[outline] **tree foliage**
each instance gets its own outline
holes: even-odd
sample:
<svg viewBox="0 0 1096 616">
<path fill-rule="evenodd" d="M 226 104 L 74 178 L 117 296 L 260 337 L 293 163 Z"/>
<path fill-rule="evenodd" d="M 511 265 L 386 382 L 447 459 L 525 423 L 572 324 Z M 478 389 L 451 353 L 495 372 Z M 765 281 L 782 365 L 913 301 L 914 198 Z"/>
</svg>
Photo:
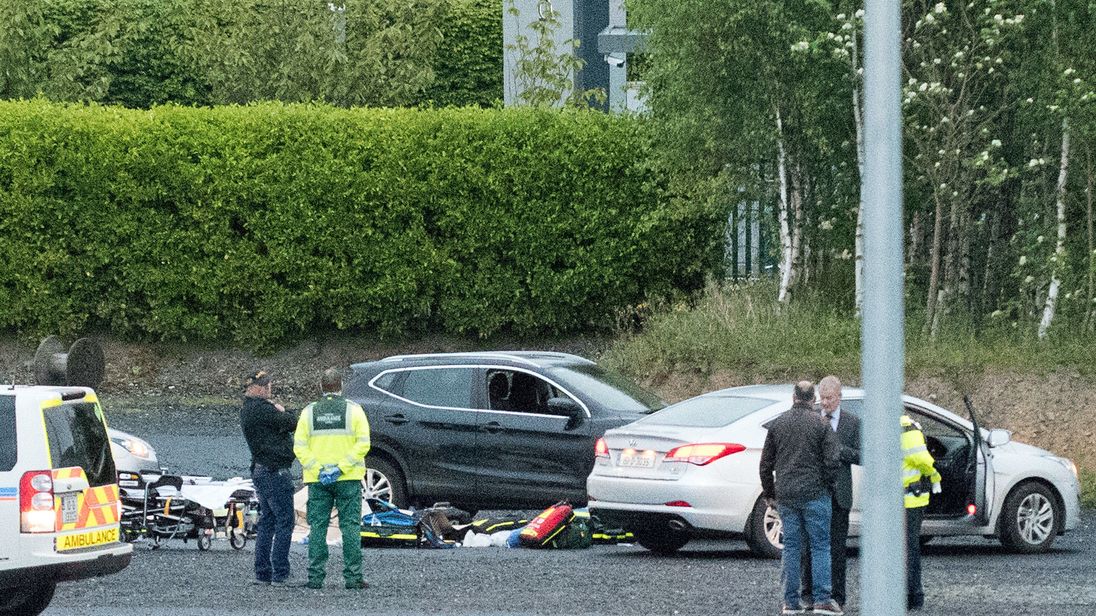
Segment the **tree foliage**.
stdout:
<svg viewBox="0 0 1096 616">
<path fill-rule="evenodd" d="M 1096 25 L 1096 3 L 1091 0 L 904 0 L 903 41 L 907 284 L 910 312 L 932 333 L 959 325 L 1032 327 L 1044 316 L 1056 281 L 1063 291 L 1056 308 L 1065 322 L 1095 325 L 1096 265 L 1093 252 L 1090 161 L 1096 122 L 1096 55 L 1089 41 Z M 629 16 L 649 32 L 648 99 L 657 128 L 656 152 L 675 172 L 676 186 L 694 199 L 726 203 L 756 199 L 767 205 L 774 239 L 786 219 L 787 232 L 770 244 L 786 249 L 791 291 L 852 306 L 851 269 L 858 210 L 857 134 L 863 7 L 856 2 L 703 0 L 633 0 Z M 1061 246 L 1057 245 L 1059 195 L 1067 231 Z"/>
<path fill-rule="evenodd" d="M 322 101 L 341 106 L 413 106 L 427 103 L 490 106 L 501 97 L 501 6 L 491 0 L 345 0 L 339 3 L 311 0 L 0 0 L 0 19 L 13 26 L 0 32 L 0 98 L 28 98 L 41 94 L 55 101 L 90 101 L 144 108 L 157 104 L 209 105 L 274 100 L 286 102 Z"/>
</svg>

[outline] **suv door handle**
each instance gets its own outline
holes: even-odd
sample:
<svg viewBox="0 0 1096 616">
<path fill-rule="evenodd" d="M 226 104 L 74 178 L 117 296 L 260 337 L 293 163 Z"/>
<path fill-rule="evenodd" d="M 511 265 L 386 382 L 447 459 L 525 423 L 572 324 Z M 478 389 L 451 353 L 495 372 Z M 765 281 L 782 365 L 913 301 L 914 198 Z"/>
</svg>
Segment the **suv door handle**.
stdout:
<svg viewBox="0 0 1096 616">
<path fill-rule="evenodd" d="M 382 418 L 386 421 L 395 425 L 401 425 L 407 423 L 409 420 L 402 414 L 397 413 L 397 414 L 386 415 Z"/>
<path fill-rule="evenodd" d="M 503 430 L 503 426 L 498 422 L 493 421 L 485 424 L 480 428 L 489 433 L 495 434 Z"/>
</svg>

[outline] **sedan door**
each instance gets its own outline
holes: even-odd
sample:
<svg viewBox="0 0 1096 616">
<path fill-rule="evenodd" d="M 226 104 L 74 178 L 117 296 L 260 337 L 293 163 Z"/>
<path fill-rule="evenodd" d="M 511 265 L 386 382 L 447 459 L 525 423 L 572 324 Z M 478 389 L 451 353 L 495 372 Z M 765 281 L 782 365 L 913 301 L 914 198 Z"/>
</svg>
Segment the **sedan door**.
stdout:
<svg viewBox="0 0 1096 616">
<path fill-rule="evenodd" d="M 483 506 L 512 507 L 541 507 L 560 500 L 582 503 L 586 501 L 585 481 L 593 458 L 591 423 L 588 419 L 568 430 L 569 417 L 551 413 L 547 403 L 550 398 L 564 397 L 582 405 L 555 383 L 535 373 L 518 368 L 498 367 L 486 369 L 481 387 L 487 401 L 479 415 L 477 446 L 479 454 L 479 495 Z"/>
</svg>

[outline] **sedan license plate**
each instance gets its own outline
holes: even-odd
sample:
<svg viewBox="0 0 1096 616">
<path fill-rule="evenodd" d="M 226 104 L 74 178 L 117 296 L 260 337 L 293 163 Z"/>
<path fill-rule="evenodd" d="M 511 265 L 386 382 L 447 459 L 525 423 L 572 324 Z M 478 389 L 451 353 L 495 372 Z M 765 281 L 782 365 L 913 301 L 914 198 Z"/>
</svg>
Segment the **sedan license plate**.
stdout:
<svg viewBox="0 0 1096 616">
<path fill-rule="evenodd" d="M 76 494 L 66 494 L 61 496 L 62 524 L 75 524 L 78 519 L 78 499 Z"/>
<path fill-rule="evenodd" d="M 619 458 L 618 465 L 622 467 L 637 468 L 652 468 L 654 465 L 654 456 L 646 455 L 628 455 L 622 454 Z"/>
</svg>

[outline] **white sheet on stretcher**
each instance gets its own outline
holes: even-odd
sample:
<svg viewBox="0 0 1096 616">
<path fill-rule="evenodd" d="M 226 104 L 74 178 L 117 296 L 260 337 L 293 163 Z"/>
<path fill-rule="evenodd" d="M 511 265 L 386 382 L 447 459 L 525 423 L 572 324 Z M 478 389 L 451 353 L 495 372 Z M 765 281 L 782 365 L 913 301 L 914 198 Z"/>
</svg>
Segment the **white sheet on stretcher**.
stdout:
<svg viewBox="0 0 1096 616">
<path fill-rule="evenodd" d="M 181 490 L 181 495 L 188 500 L 195 502 L 204 507 L 214 510 L 224 509 L 234 493 L 240 490 L 246 490 L 255 493 L 251 479 L 243 479 L 238 477 L 227 480 L 219 481 L 203 477 L 184 477 L 184 483 Z"/>
</svg>

